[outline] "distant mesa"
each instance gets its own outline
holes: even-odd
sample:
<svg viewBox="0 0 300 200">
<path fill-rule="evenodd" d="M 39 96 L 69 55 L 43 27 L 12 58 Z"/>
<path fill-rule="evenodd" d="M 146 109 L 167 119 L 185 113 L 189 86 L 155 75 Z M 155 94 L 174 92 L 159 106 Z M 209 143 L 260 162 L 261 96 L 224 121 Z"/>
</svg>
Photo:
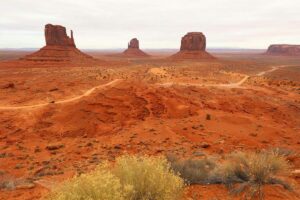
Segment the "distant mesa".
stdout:
<svg viewBox="0 0 300 200">
<path fill-rule="evenodd" d="M 135 38 L 131 40 L 128 44 L 128 49 L 130 49 L 134 48 L 139 49 L 139 42 L 137 38 Z"/>
<path fill-rule="evenodd" d="M 46 45 L 38 51 L 32 54 L 28 55 L 20 59 L 25 61 L 48 62 L 73 62 L 77 63 L 78 62 L 95 61 L 94 58 L 82 52 L 78 49 L 76 47 L 73 34 L 73 31 L 71 31 L 71 36 L 69 37 L 66 32 L 66 28 L 62 26 L 58 25 L 47 24 L 45 27 L 45 37 Z"/>
<path fill-rule="evenodd" d="M 274 55 L 291 56 L 300 56 L 300 45 L 296 45 L 280 44 L 273 44 L 275 45 L 270 45 L 266 53 L 268 55 Z"/>
<path fill-rule="evenodd" d="M 205 35 L 201 32 L 188 32 L 181 40 L 181 44 L 180 51 L 177 53 L 171 56 L 171 58 L 176 59 L 214 59 L 216 58 L 206 52 L 206 39 Z"/>
<path fill-rule="evenodd" d="M 122 56 L 129 57 L 149 57 L 149 55 L 147 54 L 141 50 L 140 51 L 139 44 L 139 40 L 137 38 L 133 38 L 128 44 L 128 48 L 122 53 Z"/>
</svg>

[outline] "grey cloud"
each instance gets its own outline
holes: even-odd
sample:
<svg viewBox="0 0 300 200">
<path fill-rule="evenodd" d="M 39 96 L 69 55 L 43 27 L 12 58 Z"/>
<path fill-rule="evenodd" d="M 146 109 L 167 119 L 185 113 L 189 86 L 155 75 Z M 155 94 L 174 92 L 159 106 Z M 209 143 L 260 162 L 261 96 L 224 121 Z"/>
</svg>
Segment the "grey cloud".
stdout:
<svg viewBox="0 0 300 200">
<path fill-rule="evenodd" d="M 178 48 L 181 35 L 189 31 L 202 31 L 207 35 L 209 47 L 233 47 L 256 48 L 264 48 L 271 43 L 300 43 L 300 11 L 300 5 L 299 0 L 223 0 L 140 0 L 91 0 L 87 1 L 77 0 L 50 0 L 46 1 L 36 0 L 11 0 L 1 2 L 0 31 L 0 48 L 9 47 L 41 47 L 44 43 L 43 28 L 46 23 L 60 24 L 66 26 L 68 30 L 74 29 L 76 42 L 80 48 L 123 48 L 131 37 L 139 37 L 143 48 Z"/>
</svg>

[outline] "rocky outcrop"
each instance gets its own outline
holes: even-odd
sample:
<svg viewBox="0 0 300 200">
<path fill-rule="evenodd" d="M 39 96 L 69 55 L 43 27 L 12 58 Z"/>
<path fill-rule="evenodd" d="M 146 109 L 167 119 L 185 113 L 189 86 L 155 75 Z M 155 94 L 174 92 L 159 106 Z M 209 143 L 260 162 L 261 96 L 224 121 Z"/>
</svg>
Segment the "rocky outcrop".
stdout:
<svg viewBox="0 0 300 200">
<path fill-rule="evenodd" d="M 191 32 L 182 37 L 181 44 L 180 52 L 181 51 L 205 51 L 206 47 L 206 37 L 202 34 L 204 33 L 198 32 Z"/>
<path fill-rule="evenodd" d="M 291 56 L 300 56 L 300 45 L 292 45 L 282 44 L 279 44 L 275 45 L 270 45 L 266 53 L 268 55 L 274 55 Z"/>
<path fill-rule="evenodd" d="M 127 49 L 123 52 L 121 56 L 126 57 L 149 57 L 149 55 L 144 52 L 141 49 L 140 51 L 139 44 L 139 40 L 137 38 L 133 38 L 128 44 L 128 49 Z"/>
<path fill-rule="evenodd" d="M 139 40 L 137 38 L 133 38 L 128 44 L 128 50 L 130 48 L 139 49 Z"/>
<path fill-rule="evenodd" d="M 73 33 L 72 29 L 71 32 L 71 37 L 68 36 L 66 32 L 66 28 L 62 26 L 58 25 L 47 24 L 45 27 L 45 34 L 46 46 L 54 45 L 61 46 L 69 46 L 76 47 L 74 40 Z"/>
<path fill-rule="evenodd" d="M 44 29 L 45 35 L 46 46 L 45 46 L 38 51 L 32 54 L 28 55 L 20 60 L 39 62 L 68 62 L 77 63 L 94 62 L 95 59 L 88 55 L 82 52 L 78 49 L 76 47 L 73 34 L 73 31 L 71 31 L 71 35 L 70 37 L 67 35 L 66 28 L 62 26 L 58 25 L 47 24 Z"/>
<path fill-rule="evenodd" d="M 204 34 L 200 32 L 188 32 L 181 40 L 181 44 L 180 51 L 172 56 L 171 57 L 171 58 L 176 59 L 214 59 L 214 57 L 208 53 L 206 51 L 206 38 Z"/>
</svg>

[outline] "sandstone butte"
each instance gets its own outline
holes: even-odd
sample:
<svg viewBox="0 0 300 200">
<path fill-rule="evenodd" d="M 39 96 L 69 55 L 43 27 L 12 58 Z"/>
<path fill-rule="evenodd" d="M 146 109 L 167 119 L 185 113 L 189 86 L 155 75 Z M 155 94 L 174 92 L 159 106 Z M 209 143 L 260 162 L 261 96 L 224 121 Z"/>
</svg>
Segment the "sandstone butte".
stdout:
<svg viewBox="0 0 300 200">
<path fill-rule="evenodd" d="M 129 57 L 148 57 L 150 56 L 141 50 L 140 49 L 139 44 L 139 40 L 137 38 L 133 38 L 128 44 L 128 48 L 122 53 L 122 56 Z"/>
<path fill-rule="evenodd" d="M 280 44 L 273 44 L 275 45 L 270 45 L 266 53 L 268 55 L 275 55 L 292 56 L 300 56 L 300 45 L 296 45 Z"/>
<path fill-rule="evenodd" d="M 171 56 L 171 58 L 176 59 L 215 59 L 215 57 L 214 57 L 207 52 L 206 51 L 206 39 L 205 35 L 201 32 L 188 32 L 181 40 L 181 44 L 180 51 L 177 53 Z"/>
<path fill-rule="evenodd" d="M 74 63 L 81 62 L 92 62 L 96 61 L 94 58 L 82 52 L 78 49 L 76 47 L 72 30 L 70 38 L 67 34 L 66 29 L 64 26 L 48 24 L 45 27 L 45 36 L 46 46 L 42 47 L 39 51 L 35 52 L 20 59 L 24 61 L 45 62 L 70 62 Z"/>
</svg>

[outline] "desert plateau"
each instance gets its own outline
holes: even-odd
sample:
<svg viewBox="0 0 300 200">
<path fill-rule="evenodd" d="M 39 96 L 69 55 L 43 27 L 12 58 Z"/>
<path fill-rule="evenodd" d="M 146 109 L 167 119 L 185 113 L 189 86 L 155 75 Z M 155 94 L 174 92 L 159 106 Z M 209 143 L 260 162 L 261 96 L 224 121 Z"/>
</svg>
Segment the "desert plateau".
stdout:
<svg viewBox="0 0 300 200">
<path fill-rule="evenodd" d="M 129 41 L 127 49 L 103 50 L 95 48 L 83 49 L 78 47 L 83 41 L 76 29 L 69 32 L 67 26 L 47 23 L 39 24 L 40 29 L 38 33 L 45 38 L 45 45 L 34 49 L 6 49 L 0 44 L 0 200 L 33 200 L 41 199 L 62 200 L 95 200 L 222 200 L 255 199 L 278 200 L 300 200 L 300 45 L 270 44 L 263 49 L 228 49 L 208 48 L 212 37 L 201 29 L 182 32 L 175 42 L 179 48 L 161 49 L 142 48 L 148 44 L 146 39 L 132 35 L 124 43 Z M 97 189 L 99 182 L 102 188 L 108 187 L 111 196 L 105 196 L 108 189 Z M 167 170 L 166 174 L 155 174 L 154 170 Z M 147 174 L 153 171 L 153 180 L 148 181 Z M 104 182 L 111 178 L 117 182 Z M 130 175 L 135 177 L 127 182 Z M 149 168 L 139 168 L 142 164 Z M 141 192 L 142 184 L 146 189 Z M 99 192 L 92 191 L 93 186 Z M 94 181 L 90 186 L 88 180 Z M 108 177 L 102 177 L 106 172 Z M 75 197 L 80 189 L 81 193 Z"/>
</svg>

